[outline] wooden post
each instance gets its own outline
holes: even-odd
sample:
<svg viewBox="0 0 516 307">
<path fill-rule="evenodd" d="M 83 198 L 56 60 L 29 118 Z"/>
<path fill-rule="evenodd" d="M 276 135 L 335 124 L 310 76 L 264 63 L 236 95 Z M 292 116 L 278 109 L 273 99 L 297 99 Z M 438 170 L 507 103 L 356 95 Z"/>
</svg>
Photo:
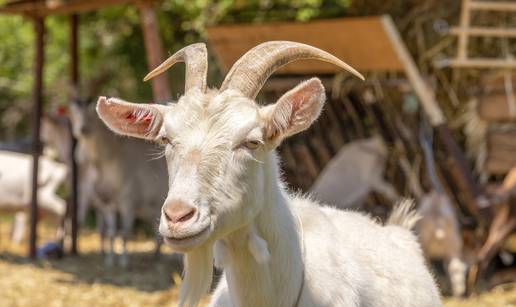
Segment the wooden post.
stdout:
<svg viewBox="0 0 516 307">
<path fill-rule="evenodd" d="M 38 205 L 38 181 L 39 157 L 41 149 L 40 138 L 40 128 L 42 112 L 43 98 L 43 77 L 44 55 L 44 37 L 45 33 L 44 18 L 40 17 L 34 18 L 35 42 L 34 75 L 33 96 L 34 94 L 34 107 L 32 117 L 32 154 L 33 160 L 32 177 L 31 198 L 30 229 L 29 258 L 36 259 L 37 239 Z"/>
<path fill-rule="evenodd" d="M 71 222 L 71 248 L 70 253 L 73 255 L 77 255 L 78 251 L 77 247 L 78 225 L 78 179 L 78 170 L 75 158 L 75 152 L 77 141 L 75 137 L 73 136 L 71 122 L 69 122 L 69 127 L 71 140 L 70 157 L 70 163 L 69 167 L 71 172 L 70 181 L 71 190 L 69 202 L 69 215 Z M 70 80 L 73 92 L 71 99 L 77 99 L 77 96 L 79 84 L 79 71 L 78 48 L 79 43 L 78 38 L 78 25 L 79 17 L 76 13 L 70 16 L 70 31 L 69 35 L 70 43 L 69 49 L 70 55 Z"/>
<path fill-rule="evenodd" d="M 467 52 L 468 42 L 468 35 L 469 35 L 468 31 L 470 23 L 471 12 L 470 7 L 470 0 L 463 0 L 462 3 L 461 13 L 460 20 L 460 25 L 461 31 L 458 38 L 458 54 L 457 56 L 458 60 L 466 60 L 468 56 Z"/>
<path fill-rule="evenodd" d="M 440 125 L 446 121 L 441 109 L 435 100 L 435 96 L 433 91 L 423 79 L 418 69 L 406 47 L 401 37 L 390 16 L 383 16 L 382 21 L 386 32 L 390 40 L 392 45 L 398 56 L 400 61 L 404 67 L 405 72 L 410 83 L 417 95 L 424 111 L 427 115 L 432 126 Z"/>
<path fill-rule="evenodd" d="M 159 26 L 157 20 L 155 11 L 153 7 L 153 2 L 149 1 L 141 1 L 137 3 L 139 11 L 140 19 L 143 32 L 145 49 L 147 58 L 148 66 L 151 71 L 153 69 L 163 62 L 164 59 L 163 54 L 163 49 L 159 33 Z M 164 74 L 157 77 L 152 80 L 152 87 L 154 99 L 160 103 L 170 101 L 171 95 L 166 75 Z"/>
</svg>

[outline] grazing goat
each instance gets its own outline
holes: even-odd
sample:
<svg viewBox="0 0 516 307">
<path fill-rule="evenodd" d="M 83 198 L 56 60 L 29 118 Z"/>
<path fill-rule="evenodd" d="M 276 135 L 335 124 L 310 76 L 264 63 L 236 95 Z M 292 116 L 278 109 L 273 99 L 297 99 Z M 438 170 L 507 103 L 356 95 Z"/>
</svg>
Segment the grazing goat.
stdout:
<svg viewBox="0 0 516 307">
<path fill-rule="evenodd" d="M 418 231 L 422 247 L 425 254 L 429 259 L 439 260 L 443 260 L 446 273 L 450 281 L 453 295 L 458 296 L 464 295 L 466 290 L 466 280 L 467 266 L 462 257 L 463 242 L 457 217 L 450 200 L 446 194 L 433 191 L 424 195 L 421 199 L 419 205 L 419 212 L 422 218 L 418 225 Z"/>
<path fill-rule="evenodd" d="M 387 149 L 383 141 L 379 135 L 371 138 L 354 141 L 342 147 L 334 158 L 327 165 L 317 179 L 310 191 L 314 198 L 324 203 L 328 203 L 342 209 L 347 208 L 356 208 L 361 206 L 368 194 L 372 191 L 377 192 L 384 196 L 391 202 L 395 202 L 399 197 L 394 187 L 383 179 L 384 172 L 387 158 Z"/>
<path fill-rule="evenodd" d="M 185 253 L 185 274 L 180 293 L 180 306 L 195 306 L 208 290 L 212 279 L 213 249 L 218 264 L 222 264 L 225 272 L 212 298 L 211 306 L 416 306 L 421 307 L 440 306 L 439 294 L 432 277 L 426 267 L 418 242 L 410 230 L 418 218 L 407 204 L 397 207 L 385 227 L 362 214 L 325 207 L 305 198 L 288 194 L 280 177 L 279 162 L 274 150 L 284 138 L 307 129 L 319 115 L 325 100 L 325 91 L 319 79 L 314 78 L 302 83 L 281 97 L 274 105 L 260 106 L 253 100 L 271 73 L 281 66 L 300 59 L 318 59 L 335 64 L 361 77 L 359 73 L 332 55 L 311 46 L 292 42 L 274 41 L 258 45 L 239 59 L 230 71 L 219 90 L 206 90 L 207 52 L 204 44 L 190 45 L 179 51 L 148 75 L 146 79 L 156 76 L 180 60 L 186 62 L 185 94 L 175 104 L 163 105 L 129 103 L 119 99 L 100 97 L 97 104 L 97 112 L 106 125 L 117 133 L 164 143 L 169 174 L 169 192 L 162 208 L 159 230 L 166 244 L 176 251 Z M 143 193 L 148 186 L 143 184 L 138 187 Z"/>
<path fill-rule="evenodd" d="M 42 122 L 41 133 L 42 139 L 45 144 L 45 150 L 49 155 L 53 155 L 60 161 L 70 166 L 71 136 L 68 121 L 67 115 L 55 114 L 51 114 L 42 118 Z M 74 153 L 76 160 L 78 172 L 78 187 L 79 191 L 78 208 L 78 221 L 81 226 L 84 222 L 86 214 L 91 205 L 98 207 L 95 202 L 98 198 L 95 192 L 95 183 L 98 175 L 94 165 L 87 158 L 85 152 L 84 144 L 79 142 Z"/>
<path fill-rule="evenodd" d="M 166 174 L 166 165 L 163 158 L 156 158 L 151 155 L 156 152 L 155 146 L 140 140 L 122 138 L 111 133 L 100 120 L 96 114 L 94 104 L 78 101 L 71 104 L 71 115 L 73 132 L 79 142 L 77 155 L 79 163 L 88 165 L 88 170 L 95 173 L 87 178 L 94 180 L 89 187 L 90 191 L 83 191 L 82 195 L 88 193 L 97 211 L 97 220 L 101 236 L 101 250 L 104 251 L 105 236 L 109 242 L 109 249 L 105 259 L 106 265 L 112 265 L 114 261 L 114 241 L 117 234 L 117 214 L 121 216 L 123 249 L 119 264 L 125 268 L 128 264 L 126 242 L 132 234 L 134 222 L 137 217 L 155 226 L 160 216 L 160 209 L 167 192 Z M 145 190 L 140 190 L 140 186 L 146 186 Z M 155 249 L 159 250 L 159 243 Z"/>
<path fill-rule="evenodd" d="M 14 212 L 16 215 L 13 225 L 12 239 L 15 243 L 21 241 L 24 235 L 26 220 L 26 212 L 28 211 L 31 198 L 31 182 L 32 156 L 27 154 L 17 153 L 6 151 L 0 151 L 0 212 Z M 57 188 L 65 182 L 67 171 L 66 166 L 42 155 L 39 160 L 38 187 L 38 208 L 40 212 L 56 220 L 58 225 L 60 225 L 66 209 L 66 202 L 56 194 Z M 62 227 L 58 226 L 57 235 L 59 239 L 64 233 Z"/>
<path fill-rule="evenodd" d="M 433 260 L 443 260 L 446 273 L 450 281 L 453 296 L 463 296 L 466 291 L 466 284 L 467 266 L 463 258 L 463 240 L 458 217 L 450 200 L 437 176 L 432 146 L 432 137 L 430 127 L 423 121 L 420 129 L 419 138 L 421 146 L 423 150 L 427 170 L 433 190 L 423 195 L 419 201 L 419 212 L 421 216 L 421 220 L 418 226 L 418 231 L 422 247 L 426 257 Z"/>
</svg>

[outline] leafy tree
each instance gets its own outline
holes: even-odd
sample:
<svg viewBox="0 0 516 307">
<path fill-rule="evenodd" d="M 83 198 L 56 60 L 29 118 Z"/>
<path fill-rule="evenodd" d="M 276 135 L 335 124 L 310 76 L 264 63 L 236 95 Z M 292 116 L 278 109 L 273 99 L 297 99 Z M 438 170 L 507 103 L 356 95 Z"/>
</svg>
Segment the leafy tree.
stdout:
<svg viewBox="0 0 516 307">
<path fill-rule="evenodd" d="M 144 83 L 140 81 L 148 70 L 137 8 L 130 6 L 117 6 L 86 14 L 80 15 L 80 60 L 81 94 L 95 96 L 101 93 L 114 96 L 121 96 L 148 102 L 151 98 L 151 88 L 149 83 Z M 158 8 L 158 18 L 164 46 L 171 53 L 185 45 L 204 40 L 204 30 L 206 26 L 223 23 L 256 23 L 285 20 L 307 21 L 316 18 L 336 17 L 344 15 L 351 0 L 222 0 L 218 1 L 198 0 L 165 0 Z M 34 50 L 34 35 L 30 20 L 17 16 L 0 15 L 0 128 L 0 140 L 12 139 L 28 135 L 28 121 L 32 104 L 32 65 Z M 51 109 L 58 105 L 65 105 L 69 96 L 68 83 L 68 18 L 64 16 L 51 16 L 46 19 L 46 46 L 44 74 L 46 109 Z M 170 74 L 171 86 L 175 93 L 180 93 L 183 85 L 183 71 L 175 68 Z M 220 75 L 213 62 L 210 72 L 211 77 L 217 79 Z M 92 89 L 95 83 L 102 85 Z"/>
</svg>

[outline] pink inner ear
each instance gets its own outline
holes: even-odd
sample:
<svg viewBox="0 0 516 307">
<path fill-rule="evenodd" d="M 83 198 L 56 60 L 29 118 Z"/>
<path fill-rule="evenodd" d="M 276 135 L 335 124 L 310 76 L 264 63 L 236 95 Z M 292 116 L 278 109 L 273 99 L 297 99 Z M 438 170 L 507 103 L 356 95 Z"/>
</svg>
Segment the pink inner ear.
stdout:
<svg viewBox="0 0 516 307">
<path fill-rule="evenodd" d="M 112 129 L 118 133 L 148 139 L 154 138 L 158 132 L 162 121 L 161 115 L 156 107 L 150 107 L 147 105 L 139 105 L 130 103 L 116 99 L 107 99 L 104 97 L 100 97 L 97 106 L 97 111 L 106 124 Z"/>
<path fill-rule="evenodd" d="M 153 116 L 152 114 L 147 114 L 142 118 L 138 120 L 138 122 L 142 121 L 148 123 L 152 122 Z M 128 120 L 137 121 L 137 117 L 133 112 L 129 112 L 125 118 Z"/>
</svg>

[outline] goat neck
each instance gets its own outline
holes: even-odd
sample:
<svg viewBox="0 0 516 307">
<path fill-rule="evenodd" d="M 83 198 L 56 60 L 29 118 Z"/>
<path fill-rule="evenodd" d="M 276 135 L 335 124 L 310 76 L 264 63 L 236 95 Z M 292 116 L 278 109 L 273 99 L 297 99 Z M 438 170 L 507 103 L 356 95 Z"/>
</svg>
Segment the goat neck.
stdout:
<svg viewBox="0 0 516 307">
<path fill-rule="evenodd" d="M 255 191 L 254 195 L 263 195 L 262 199 L 253 201 L 263 201 L 263 209 L 257 215 L 253 224 L 241 228 L 228 235 L 218 243 L 223 246 L 224 257 L 230 258 L 224 260 L 224 267 L 230 293 L 234 301 L 235 306 L 292 306 L 295 302 L 299 293 L 302 282 L 303 266 L 298 220 L 291 208 L 289 198 L 280 179 L 277 159 L 275 153 L 269 153 L 263 165 L 264 184 L 264 191 Z M 256 234 L 267 242 L 270 258 L 268 262 L 260 264 L 248 249 L 249 233 L 256 230 Z"/>
</svg>

